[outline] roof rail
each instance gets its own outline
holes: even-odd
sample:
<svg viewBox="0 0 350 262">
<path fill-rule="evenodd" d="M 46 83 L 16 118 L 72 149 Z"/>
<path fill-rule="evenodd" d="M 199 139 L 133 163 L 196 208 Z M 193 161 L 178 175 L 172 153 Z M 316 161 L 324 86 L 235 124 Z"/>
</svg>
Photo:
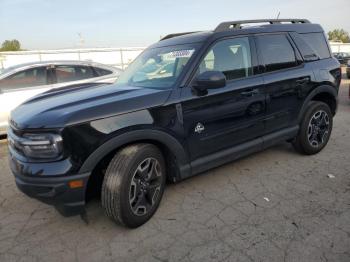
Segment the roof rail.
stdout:
<svg viewBox="0 0 350 262">
<path fill-rule="evenodd" d="M 256 20 L 250 20 L 232 21 L 220 23 L 215 29 L 214 32 L 218 32 L 225 31 L 232 29 L 241 29 L 242 24 L 264 23 L 275 24 L 280 24 L 284 22 L 295 23 L 310 23 L 310 21 L 306 19 L 260 19 Z"/>
<path fill-rule="evenodd" d="M 200 32 L 198 31 L 192 31 L 194 32 L 189 32 L 177 33 L 169 34 L 159 40 L 161 41 L 175 37 L 184 35 L 194 33 Z"/>
</svg>

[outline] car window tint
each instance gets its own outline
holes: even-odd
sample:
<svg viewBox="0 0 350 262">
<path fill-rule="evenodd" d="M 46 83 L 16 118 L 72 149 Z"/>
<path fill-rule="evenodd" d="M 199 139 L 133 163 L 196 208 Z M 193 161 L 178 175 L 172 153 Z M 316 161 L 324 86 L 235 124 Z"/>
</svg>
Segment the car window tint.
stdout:
<svg viewBox="0 0 350 262">
<path fill-rule="evenodd" d="M 46 72 L 46 68 L 44 67 L 37 67 L 39 68 L 35 68 L 29 69 L 15 73 L 14 74 L 9 76 L 2 80 L 0 80 L 0 87 L 4 90 L 8 90 L 20 88 L 26 88 L 31 87 L 42 86 L 47 84 Z"/>
<path fill-rule="evenodd" d="M 87 66 L 68 66 L 65 65 L 61 66 L 56 66 L 55 70 L 56 74 L 57 83 L 62 83 L 66 82 L 75 81 L 86 79 L 94 77 L 93 72 L 91 68 Z"/>
<path fill-rule="evenodd" d="M 306 34 L 301 34 L 306 43 L 313 49 L 320 59 L 322 59 L 329 58 L 331 55 L 327 44 L 326 39 L 323 33 L 308 33 Z"/>
<path fill-rule="evenodd" d="M 96 67 L 94 67 L 94 69 L 96 72 L 98 76 L 102 76 L 114 73 L 112 71 Z"/>
<path fill-rule="evenodd" d="M 200 64 L 199 69 L 199 74 L 207 71 L 221 71 L 225 75 L 227 80 L 231 80 L 246 77 L 253 74 L 252 73 L 251 56 L 249 40 L 246 36 L 242 38 L 239 38 L 223 40 L 217 43 L 209 50 L 207 54 L 203 60 Z"/>
<path fill-rule="evenodd" d="M 288 68 L 296 66 L 297 64 L 294 51 L 290 43 L 285 35 L 263 35 L 261 36 L 257 36 L 258 43 L 260 56 L 261 56 L 262 62 L 265 66 L 265 71 L 268 72 Z"/>
</svg>

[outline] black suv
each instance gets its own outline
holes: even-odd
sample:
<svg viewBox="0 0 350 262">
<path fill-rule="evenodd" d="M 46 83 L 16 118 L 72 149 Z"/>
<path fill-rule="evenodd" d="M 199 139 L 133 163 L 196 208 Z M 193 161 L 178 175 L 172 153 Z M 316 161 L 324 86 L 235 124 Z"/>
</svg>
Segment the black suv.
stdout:
<svg viewBox="0 0 350 262">
<path fill-rule="evenodd" d="M 146 49 L 127 69 L 114 85 L 93 84 L 86 86 L 73 86 L 48 92 L 35 97 L 21 105 L 12 112 L 8 136 L 10 165 L 19 189 L 28 195 L 54 205 L 63 215 L 82 214 L 87 198 L 99 192 L 106 214 L 117 222 L 129 227 L 137 227 L 149 220 L 157 209 L 162 197 L 166 180 L 176 182 L 283 141 L 290 141 L 300 153 L 315 154 L 324 148 L 332 132 L 332 120 L 337 108 L 337 97 L 341 74 L 339 62 L 331 56 L 330 49 L 321 26 L 302 19 L 235 21 L 222 23 L 213 31 L 172 34 Z"/>
</svg>

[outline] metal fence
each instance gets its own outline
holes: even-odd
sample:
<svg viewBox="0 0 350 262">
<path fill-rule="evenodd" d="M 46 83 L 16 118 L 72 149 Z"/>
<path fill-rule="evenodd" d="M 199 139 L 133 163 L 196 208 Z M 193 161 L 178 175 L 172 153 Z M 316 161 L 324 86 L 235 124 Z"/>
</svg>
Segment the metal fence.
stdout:
<svg viewBox="0 0 350 262">
<path fill-rule="evenodd" d="M 141 53 L 144 49 L 144 47 L 128 47 L 124 48 L 97 48 L 75 49 L 49 50 L 28 51 L 8 52 L 0 52 L 0 67 L 1 69 L 20 64 L 24 63 L 41 61 L 64 60 L 75 60 L 92 61 L 102 63 L 108 65 L 114 66 L 123 69 Z"/>
<path fill-rule="evenodd" d="M 129 63 L 135 59 L 145 48 L 143 47 L 127 47 L 125 48 L 97 48 L 75 49 L 49 50 L 28 51 L 8 52 L 0 52 L 0 69 L 1 69 L 20 64 L 30 62 L 60 60 L 74 60 L 93 61 L 117 67 L 123 69 L 127 67 Z M 330 42 L 332 52 L 350 52 L 350 44 Z"/>
</svg>

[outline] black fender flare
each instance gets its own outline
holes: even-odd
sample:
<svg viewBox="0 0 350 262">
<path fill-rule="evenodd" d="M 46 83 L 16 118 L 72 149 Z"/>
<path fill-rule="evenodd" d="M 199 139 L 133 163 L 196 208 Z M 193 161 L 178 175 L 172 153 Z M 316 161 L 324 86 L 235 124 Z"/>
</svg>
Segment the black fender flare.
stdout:
<svg viewBox="0 0 350 262">
<path fill-rule="evenodd" d="M 299 124 L 307 108 L 310 101 L 317 95 L 321 93 L 327 93 L 335 99 L 337 106 L 338 94 L 338 93 L 335 87 L 328 85 L 321 85 L 310 92 L 304 101 L 298 116 L 298 122 Z"/>
<path fill-rule="evenodd" d="M 91 172 L 96 166 L 103 158 L 114 150 L 128 144 L 140 141 L 147 140 L 155 141 L 165 146 L 173 153 L 176 158 L 180 173 L 181 177 L 191 171 L 190 167 L 188 154 L 185 149 L 183 145 L 175 138 L 171 135 L 165 132 L 157 130 L 151 130 L 147 129 L 145 130 L 138 130 L 130 131 L 126 133 L 116 136 L 110 139 L 96 149 L 84 162 L 79 171 L 81 173 Z"/>
</svg>

